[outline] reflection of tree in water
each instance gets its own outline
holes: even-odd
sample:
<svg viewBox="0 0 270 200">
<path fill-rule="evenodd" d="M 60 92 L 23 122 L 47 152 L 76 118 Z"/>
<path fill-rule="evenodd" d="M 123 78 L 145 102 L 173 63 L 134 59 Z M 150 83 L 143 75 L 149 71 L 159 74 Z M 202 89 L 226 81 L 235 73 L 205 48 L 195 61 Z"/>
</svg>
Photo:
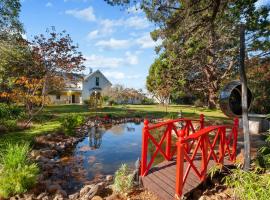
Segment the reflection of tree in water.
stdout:
<svg viewBox="0 0 270 200">
<path fill-rule="evenodd" d="M 113 128 L 110 129 L 112 133 L 116 135 L 120 135 L 124 134 L 125 126 L 124 124 L 121 124 L 117 125 L 111 127 Z"/>
<path fill-rule="evenodd" d="M 88 133 L 89 141 L 89 146 L 93 149 L 99 149 L 101 145 L 102 141 L 102 137 L 105 132 L 105 130 L 101 128 L 94 126 L 96 127 L 92 127 L 89 131 Z"/>
</svg>

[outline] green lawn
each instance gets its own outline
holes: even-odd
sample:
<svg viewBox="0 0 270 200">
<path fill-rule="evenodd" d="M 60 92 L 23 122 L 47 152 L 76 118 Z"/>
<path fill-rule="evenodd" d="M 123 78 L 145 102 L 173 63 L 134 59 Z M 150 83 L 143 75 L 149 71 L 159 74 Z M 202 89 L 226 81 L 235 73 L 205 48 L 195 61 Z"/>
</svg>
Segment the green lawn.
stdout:
<svg viewBox="0 0 270 200">
<path fill-rule="evenodd" d="M 26 130 L 7 133 L 8 134 L 1 135 L 0 145 L 7 141 L 15 142 L 24 141 L 32 141 L 35 136 L 52 132 L 60 128 L 61 124 L 61 118 L 71 114 L 80 114 L 86 116 L 96 116 L 96 110 L 90 110 L 87 106 L 83 105 L 52 105 L 46 107 L 42 113 L 38 116 L 36 118 L 32 127 Z M 227 119 L 220 110 L 211 110 L 204 108 L 197 108 L 193 106 L 185 105 L 172 105 L 167 108 L 167 114 L 165 107 L 158 105 L 117 105 L 119 106 L 105 107 L 97 110 L 97 115 L 102 116 L 110 114 L 114 117 L 119 117 L 128 116 L 126 117 L 138 116 L 146 118 L 149 117 L 165 117 L 170 113 L 179 113 L 181 110 L 184 116 L 184 117 L 193 118 L 198 118 L 201 113 L 205 114 L 206 120 L 211 120 L 226 121 Z"/>
</svg>

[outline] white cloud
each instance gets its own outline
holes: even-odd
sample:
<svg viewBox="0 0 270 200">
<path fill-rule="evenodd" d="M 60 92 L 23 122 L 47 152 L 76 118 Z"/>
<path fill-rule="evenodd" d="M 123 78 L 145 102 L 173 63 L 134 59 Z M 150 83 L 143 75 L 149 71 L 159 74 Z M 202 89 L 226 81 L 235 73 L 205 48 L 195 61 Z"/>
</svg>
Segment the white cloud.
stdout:
<svg viewBox="0 0 270 200">
<path fill-rule="evenodd" d="M 44 6 L 48 7 L 52 7 L 54 5 L 50 2 L 49 2 Z"/>
<path fill-rule="evenodd" d="M 85 20 L 88 21 L 96 21 L 96 18 L 94 12 L 94 10 L 91 6 L 89 7 L 81 10 L 77 9 L 67 10 L 66 9 L 65 14 L 71 15 L 79 19 Z"/>
<path fill-rule="evenodd" d="M 137 4 L 133 6 L 126 9 L 127 12 L 133 14 L 140 14 L 144 11 L 140 8 L 140 4 L 138 2 Z"/>
<path fill-rule="evenodd" d="M 132 28 L 136 30 L 142 30 L 147 28 L 150 27 L 150 23 L 149 22 L 145 17 L 134 16 L 126 19 L 116 19 L 118 20 L 104 19 L 100 20 L 99 23 L 100 27 L 97 29 L 90 32 L 89 33 L 87 37 L 89 39 L 95 39 L 105 37 L 110 35 L 115 32 L 116 28 L 120 28 L 118 27 L 125 28 Z"/>
<path fill-rule="evenodd" d="M 104 71 L 104 73 L 103 71 L 104 75 L 110 79 L 122 80 L 125 79 L 137 79 L 141 77 L 142 76 L 138 74 L 134 75 L 126 75 L 125 73 L 118 71 Z"/>
<path fill-rule="evenodd" d="M 150 25 L 149 21 L 144 17 L 134 16 L 129 18 L 125 21 L 125 25 L 128 27 L 130 27 L 138 30 L 140 29 L 144 29 L 149 27 Z"/>
<path fill-rule="evenodd" d="M 154 41 L 151 37 L 149 33 L 147 33 L 142 36 L 136 39 L 136 43 L 139 45 L 140 45 L 141 48 L 152 48 L 156 46 L 161 44 L 162 41 L 159 39 L 158 41 Z"/>
<path fill-rule="evenodd" d="M 89 32 L 87 38 L 92 39 L 98 38 L 100 34 L 100 31 L 99 30 L 96 30 Z"/>
<path fill-rule="evenodd" d="M 89 56 L 86 56 L 86 61 L 85 65 L 89 67 L 96 68 L 117 68 L 121 66 L 127 66 L 134 65 L 138 64 L 138 59 L 137 55 L 132 55 L 131 53 L 127 52 L 124 58 L 118 57 L 106 57 L 101 55 L 97 55 L 93 54 Z"/>
<path fill-rule="evenodd" d="M 129 64 L 130 63 L 131 65 L 135 65 L 138 64 L 139 60 L 138 62 L 137 52 L 134 54 L 133 54 L 128 51 L 125 53 L 126 57 L 126 58 Z"/>
<path fill-rule="evenodd" d="M 112 38 L 108 39 L 110 40 L 101 40 L 96 43 L 95 46 L 100 47 L 106 49 L 122 49 L 127 48 L 131 45 L 130 44 L 129 40 L 119 40 Z"/>
</svg>

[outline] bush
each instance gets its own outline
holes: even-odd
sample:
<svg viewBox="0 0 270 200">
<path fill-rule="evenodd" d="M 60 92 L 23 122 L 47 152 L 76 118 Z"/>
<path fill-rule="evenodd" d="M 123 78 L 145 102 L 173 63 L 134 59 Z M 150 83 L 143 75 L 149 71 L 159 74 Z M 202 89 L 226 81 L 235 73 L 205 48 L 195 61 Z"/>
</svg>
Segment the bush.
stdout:
<svg viewBox="0 0 270 200">
<path fill-rule="evenodd" d="M 82 102 L 86 105 L 90 105 L 90 100 L 85 100 Z"/>
<path fill-rule="evenodd" d="M 0 154 L 0 196 L 4 198 L 8 198 L 9 196 L 26 192 L 30 188 L 36 183 L 39 170 L 36 164 L 30 162 L 29 157 L 28 159 L 28 154 L 30 150 L 29 144 L 11 144 L 9 143 Z"/>
<path fill-rule="evenodd" d="M 199 99 L 198 99 L 194 102 L 194 106 L 197 107 L 203 107 L 204 105 L 204 103 Z"/>
<path fill-rule="evenodd" d="M 232 171 L 231 175 L 225 177 L 225 184 L 231 188 L 232 188 L 234 193 L 233 195 L 241 199 L 246 200 L 268 200 L 270 196 L 270 175 L 268 174 L 258 174 L 253 171 L 244 171 L 239 168 L 233 170 Z"/>
<path fill-rule="evenodd" d="M 79 115 L 70 115 L 62 119 L 62 129 L 64 130 L 65 134 L 70 135 L 76 134 L 75 133 L 75 128 L 81 125 L 85 122 L 85 118 L 83 116 Z"/>
<path fill-rule="evenodd" d="M 23 109 L 22 109 L 19 107 L 15 105 L 9 105 L 4 103 L 0 103 L 0 119 L 1 121 L 5 120 L 14 119 L 18 119 L 25 115 L 24 114 Z"/>
<path fill-rule="evenodd" d="M 0 103 L 0 120 L 7 119 L 9 119 L 10 115 L 8 107 L 8 105 L 3 103 Z"/>
<path fill-rule="evenodd" d="M 165 117 L 165 118 L 170 119 L 175 119 L 179 118 L 179 117 L 177 113 L 170 112 L 172 113 L 167 114 Z"/>
<path fill-rule="evenodd" d="M 259 149 L 258 152 L 257 156 L 255 160 L 255 164 L 259 167 L 263 169 L 270 169 L 270 136 L 269 134 L 266 138 L 266 144 Z"/>
<path fill-rule="evenodd" d="M 154 105 L 155 103 L 156 102 L 152 99 L 148 98 L 144 98 L 141 103 L 141 104 L 146 105 Z"/>
<path fill-rule="evenodd" d="M 11 120 L 7 120 L 1 121 L 1 130 L 8 131 L 14 131 L 18 129 L 17 122 L 17 120 L 15 120 L 9 119 Z"/>
<path fill-rule="evenodd" d="M 113 186 L 113 188 L 116 192 L 125 193 L 129 192 L 132 189 L 133 185 L 133 178 L 131 174 L 129 174 L 129 172 L 127 164 L 122 164 L 122 166 L 116 171 Z"/>
</svg>

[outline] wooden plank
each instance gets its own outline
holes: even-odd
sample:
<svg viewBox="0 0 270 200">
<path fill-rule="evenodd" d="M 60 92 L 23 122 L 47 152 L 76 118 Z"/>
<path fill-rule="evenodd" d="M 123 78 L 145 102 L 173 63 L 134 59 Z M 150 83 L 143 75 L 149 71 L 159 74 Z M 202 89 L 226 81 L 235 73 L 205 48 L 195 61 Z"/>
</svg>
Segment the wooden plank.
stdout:
<svg viewBox="0 0 270 200">
<path fill-rule="evenodd" d="M 174 199 L 175 192 L 176 170 L 176 163 L 175 158 L 171 161 L 164 161 L 153 167 L 146 176 L 142 178 L 143 184 L 145 188 L 154 193 L 162 200 L 167 200 Z M 199 186 L 202 182 L 197 175 L 193 169 L 191 168 L 183 188 L 183 194 L 190 192 Z M 198 170 L 199 168 L 200 170 L 201 164 L 200 156 L 197 156 L 194 161 L 193 163 Z M 209 170 L 212 166 L 216 165 L 215 161 L 211 160 L 210 160 L 208 164 L 207 170 Z M 189 164 L 190 163 L 186 162 L 184 164 L 184 172 L 185 172 Z M 226 161 L 225 159 L 224 164 L 231 164 L 231 162 Z"/>
<path fill-rule="evenodd" d="M 168 200 L 173 199 L 173 198 L 172 194 L 167 193 L 164 189 L 159 187 L 159 185 L 158 185 L 150 179 L 146 177 L 142 177 L 144 178 L 142 179 L 144 187 L 145 187 L 150 191 L 157 195 L 160 199 L 161 200 Z"/>
</svg>

